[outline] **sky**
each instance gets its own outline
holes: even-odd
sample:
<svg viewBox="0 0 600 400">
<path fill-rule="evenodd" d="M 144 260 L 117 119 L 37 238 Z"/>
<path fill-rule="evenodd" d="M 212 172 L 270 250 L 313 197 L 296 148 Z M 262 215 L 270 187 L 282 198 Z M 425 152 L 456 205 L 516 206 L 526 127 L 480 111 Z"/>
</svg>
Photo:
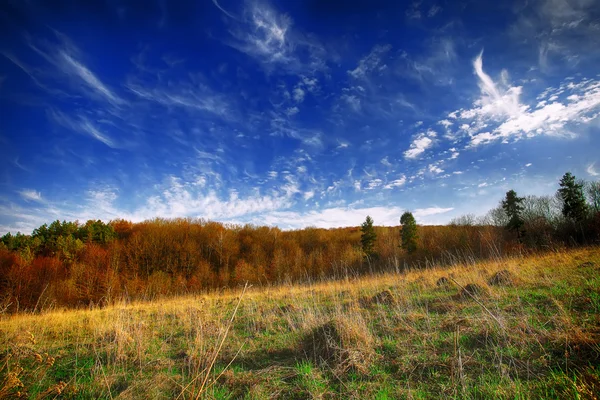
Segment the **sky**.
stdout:
<svg viewBox="0 0 600 400">
<path fill-rule="evenodd" d="M 411 210 L 420 224 L 443 224 L 463 214 L 484 215 L 512 188 L 520 195 L 554 194 L 566 170 L 585 180 L 600 180 L 600 3 L 594 0 L 462 1 L 307 0 L 303 1 L 222 0 L 66 1 L 4 0 L 0 6 L 0 233 L 28 232 L 52 220 L 127 219 L 135 222 L 155 218 L 195 217 L 236 224 L 272 225 L 282 228 L 357 226 L 370 214 L 376 225 L 396 226 L 403 211 Z"/>
</svg>

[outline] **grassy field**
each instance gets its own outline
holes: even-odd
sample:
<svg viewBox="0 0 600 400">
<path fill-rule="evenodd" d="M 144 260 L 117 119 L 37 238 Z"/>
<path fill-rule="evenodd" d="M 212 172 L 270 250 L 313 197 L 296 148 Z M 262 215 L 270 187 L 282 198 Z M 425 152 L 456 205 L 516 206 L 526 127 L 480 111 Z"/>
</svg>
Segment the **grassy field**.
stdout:
<svg viewBox="0 0 600 400">
<path fill-rule="evenodd" d="M 242 289 L 218 294 L 118 305 L 103 309 L 62 311 L 52 310 L 35 315 L 5 315 L 0 318 L 0 398 L 74 398 L 78 399 L 201 398 L 291 399 L 322 398 L 391 399 L 488 398 L 569 398 L 596 399 L 600 390 L 600 248 L 589 248 L 530 257 L 508 259 L 299 286 Z"/>
</svg>

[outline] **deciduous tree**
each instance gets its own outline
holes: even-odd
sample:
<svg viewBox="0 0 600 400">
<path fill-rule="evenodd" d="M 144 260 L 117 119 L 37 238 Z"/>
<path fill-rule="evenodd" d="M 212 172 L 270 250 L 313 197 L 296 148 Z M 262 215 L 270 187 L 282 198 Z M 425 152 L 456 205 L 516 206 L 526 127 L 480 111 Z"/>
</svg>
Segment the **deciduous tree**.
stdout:
<svg viewBox="0 0 600 400">
<path fill-rule="evenodd" d="M 595 213 L 600 213 L 600 181 L 595 182 L 591 182 L 587 184 L 586 190 L 588 197 L 590 203 L 592 208 Z"/>
</svg>

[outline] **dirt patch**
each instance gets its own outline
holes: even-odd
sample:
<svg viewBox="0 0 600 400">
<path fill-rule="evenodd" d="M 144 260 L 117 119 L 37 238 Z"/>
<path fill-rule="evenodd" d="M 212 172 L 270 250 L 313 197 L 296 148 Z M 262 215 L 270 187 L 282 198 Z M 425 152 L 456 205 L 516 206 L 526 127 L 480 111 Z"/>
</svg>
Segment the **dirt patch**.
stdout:
<svg viewBox="0 0 600 400">
<path fill-rule="evenodd" d="M 501 270 L 492 275 L 488 281 L 488 284 L 494 286 L 512 286 L 515 282 L 514 275 L 510 271 L 506 270 Z"/>
<path fill-rule="evenodd" d="M 352 371 L 362 374 L 368 374 L 370 365 L 376 360 L 375 343 L 372 335 L 362 321 L 351 321 L 342 317 L 337 317 L 315 328 L 304 337 L 301 344 L 302 350 L 306 356 L 318 364 L 326 364 L 340 374 Z"/>
</svg>

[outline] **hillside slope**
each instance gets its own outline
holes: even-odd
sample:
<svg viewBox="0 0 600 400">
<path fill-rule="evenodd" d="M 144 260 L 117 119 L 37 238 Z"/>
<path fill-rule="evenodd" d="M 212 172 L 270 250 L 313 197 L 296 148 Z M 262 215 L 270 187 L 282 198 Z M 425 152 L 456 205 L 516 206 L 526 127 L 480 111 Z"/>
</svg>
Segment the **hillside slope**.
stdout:
<svg viewBox="0 0 600 400">
<path fill-rule="evenodd" d="M 176 298 L 150 303 L 123 304 L 102 309 L 45 312 L 40 315 L 4 315 L 0 321 L 0 398 L 101 398 L 239 398 L 256 399 L 279 398 L 555 398 L 592 398 L 600 389 L 600 251 L 597 247 L 572 251 L 423 270 L 302 286 L 289 286 L 231 291 L 218 295 Z"/>
</svg>

